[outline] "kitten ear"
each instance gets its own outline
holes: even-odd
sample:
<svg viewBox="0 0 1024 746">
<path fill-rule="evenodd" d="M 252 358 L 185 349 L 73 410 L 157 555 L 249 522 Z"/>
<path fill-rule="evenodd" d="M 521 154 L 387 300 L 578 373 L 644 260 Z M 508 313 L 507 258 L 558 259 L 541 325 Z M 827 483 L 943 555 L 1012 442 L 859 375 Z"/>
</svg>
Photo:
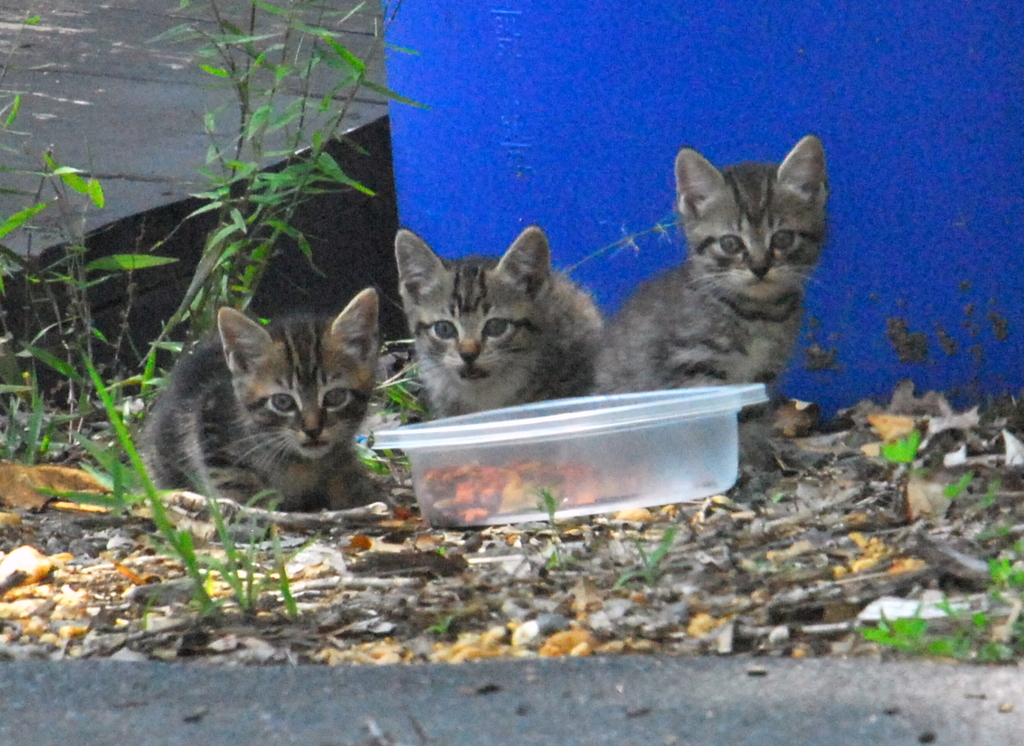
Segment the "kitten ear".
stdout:
<svg viewBox="0 0 1024 746">
<path fill-rule="evenodd" d="M 371 287 L 359 292 L 333 321 L 328 333 L 331 341 L 362 360 L 376 354 L 378 347 L 378 317 L 379 303 L 377 291 Z"/>
<path fill-rule="evenodd" d="M 221 307 L 217 315 L 218 329 L 228 367 L 233 374 L 249 372 L 265 357 L 273 342 L 272 338 L 266 329 L 240 312 L 230 307 Z"/>
<path fill-rule="evenodd" d="M 675 170 L 677 193 L 677 208 L 684 217 L 699 215 L 704 206 L 711 198 L 725 187 L 724 176 L 705 158 L 693 148 L 683 148 L 678 153 L 675 162 Z"/>
<path fill-rule="evenodd" d="M 400 288 L 403 296 L 407 295 L 414 302 L 419 302 L 424 296 L 428 295 L 438 287 L 440 278 L 445 270 L 443 263 L 426 242 L 414 233 L 406 229 L 400 229 L 397 233 L 395 241 L 396 264 L 398 268 Z"/>
<path fill-rule="evenodd" d="M 798 142 L 782 162 L 777 171 L 777 182 L 779 186 L 792 192 L 810 202 L 823 202 L 827 194 L 827 179 L 824 149 L 820 139 L 813 135 L 807 135 Z"/>
<path fill-rule="evenodd" d="M 530 226 L 524 229 L 501 258 L 495 271 L 508 277 L 515 283 L 524 287 L 527 293 L 532 296 L 537 293 L 549 277 L 551 269 L 551 259 L 549 243 L 545 233 L 539 226 Z"/>
</svg>

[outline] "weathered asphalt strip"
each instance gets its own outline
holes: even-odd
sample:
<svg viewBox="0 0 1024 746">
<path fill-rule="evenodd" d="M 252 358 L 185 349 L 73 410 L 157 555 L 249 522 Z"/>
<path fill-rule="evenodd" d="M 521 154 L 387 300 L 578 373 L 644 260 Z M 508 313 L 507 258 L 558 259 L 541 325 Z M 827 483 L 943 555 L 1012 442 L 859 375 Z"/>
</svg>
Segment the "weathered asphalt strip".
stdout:
<svg viewBox="0 0 1024 746">
<path fill-rule="evenodd" d="M 416 666 L 227 668 L 193 663 L 182 665 L 88 661 L 0 663 L 0 746 L 110 746 L 253 744 L 302 744 L 306 746 L 399 746 L 486 744 L 772 746 L 889 746 L 935 743 L 965 746 L 1024 744 L 1024 673 L 1019 668 L 818 659 L 802 661 L 762 659 L 668 659 L 649 657 L 597 657 Z"/>
</svg>

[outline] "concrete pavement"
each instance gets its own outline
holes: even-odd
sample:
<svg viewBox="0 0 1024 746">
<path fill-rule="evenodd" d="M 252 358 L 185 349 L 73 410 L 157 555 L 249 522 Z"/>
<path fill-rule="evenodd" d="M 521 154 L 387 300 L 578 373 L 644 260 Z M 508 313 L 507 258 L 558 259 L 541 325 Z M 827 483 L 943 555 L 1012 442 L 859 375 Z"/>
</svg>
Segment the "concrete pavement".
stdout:
<svg viewBox="0 0 1024 746">
<path fill-rule="evenodd" d="M 228 668 L 203 665 L 85 661 L 0 663 L 0 744 L 42 746 L 193 746 L 197 744 L 409 745 L 554 744 L 561 746 L 612 744 L 723 746 L 907 746 L 930 743 L 963 746 L 1009 746 L 1024 742 L 1024 676 L 1017 667 L 983 667 L 929 663 L 879 663 L 865 660 L 673 659 L 626 657 L 504 661 L 469 664 L 372 667 L 320 667 Z"/>
</svg>

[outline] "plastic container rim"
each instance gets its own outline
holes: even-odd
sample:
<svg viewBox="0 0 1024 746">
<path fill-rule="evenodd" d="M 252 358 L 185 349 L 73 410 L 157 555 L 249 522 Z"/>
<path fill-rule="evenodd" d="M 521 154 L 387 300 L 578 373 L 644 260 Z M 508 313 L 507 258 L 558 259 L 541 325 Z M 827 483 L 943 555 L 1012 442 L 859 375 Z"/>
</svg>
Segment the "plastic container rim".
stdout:
<svg viewBox="0 0 1024 746">
<path fill-rule="evenodd" d="M 374 448 L 411 450 L 524 441 L 562 435 L 574 435 L 616 428 L 628 428 L 669 420 L 682 420 L 738 411 L 745 406 L 768 401 L 764 384 L 746 384 L 584 397 L 547 401 L 438 420 L 374 433 Z M 506 419 L 513 411 L 518 416 Z"/>
</svg>

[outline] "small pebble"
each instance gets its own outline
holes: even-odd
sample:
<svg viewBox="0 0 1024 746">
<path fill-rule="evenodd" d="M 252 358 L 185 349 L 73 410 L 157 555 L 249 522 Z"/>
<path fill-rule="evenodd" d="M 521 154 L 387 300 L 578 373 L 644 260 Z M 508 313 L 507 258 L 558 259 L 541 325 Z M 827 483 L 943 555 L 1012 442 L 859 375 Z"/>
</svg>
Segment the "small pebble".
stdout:
<svg viewBox="0 0 1024 746">
<path fill-rule="evenodd" d="M 513 632 L 511 638 L 511 644 L 515 646 L 525 645 L 540 635 L 540 627 L 537 620 L 530 620 L 519 625 Z"/>
</svg>

